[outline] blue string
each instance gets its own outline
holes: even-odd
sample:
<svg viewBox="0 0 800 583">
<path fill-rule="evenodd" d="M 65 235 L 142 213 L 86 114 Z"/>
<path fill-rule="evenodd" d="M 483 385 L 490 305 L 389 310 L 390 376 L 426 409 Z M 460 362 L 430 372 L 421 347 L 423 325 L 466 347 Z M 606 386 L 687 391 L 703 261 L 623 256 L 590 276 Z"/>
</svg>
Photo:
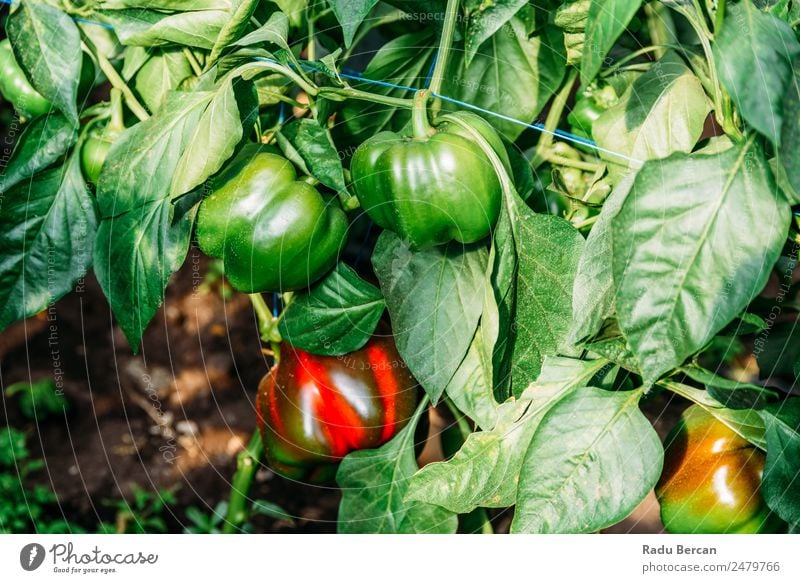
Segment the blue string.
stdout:
<svg viewBox="0 0 800 583">
<path fill-rule="evenodd" d="M 77 22 L 86 24 L 93 25 L 105 28 L 109 30 L 113 30 L 115 28 L 111 25 L 107 24 L 88 20 L 76 17 L 73 17 L 73 20 Z M 1 1 L 8 1 L 6 0 L 0 0 Z"/>
<path fill-rule="evenodd" d="M 279 294 L 277 292 L 273 292 L 273 315 L 276 319 L 278 316 L 280 311 L 279 307 L 281 302 Z"/>
<path fill-rule="evenodd" d="M 434 57 L 426 77 L 424 85 L 424 88 L 429 88 L 431 81 L 434 69 L 439 55 L 439 51 L 437 50 L 434 55 Z"/>
</svg>

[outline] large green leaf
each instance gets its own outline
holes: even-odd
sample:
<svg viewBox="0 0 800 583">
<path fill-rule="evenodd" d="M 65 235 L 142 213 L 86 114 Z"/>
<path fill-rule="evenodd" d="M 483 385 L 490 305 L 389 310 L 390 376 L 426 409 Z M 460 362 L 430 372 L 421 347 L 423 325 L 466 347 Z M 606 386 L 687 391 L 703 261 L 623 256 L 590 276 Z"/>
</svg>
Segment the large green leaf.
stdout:
<svg viewBox="0 0 800 583">
<path fill-rule="evenodd" d="M 361 24 L 378 2 L 378 0 L 329 0 L 329 3 L 336 17 L 342 28 L 346 47 L 351 45 L 356 32 Z"/>
<path fill-rule="evenodd" d="M 192 189 L 217 171 L 231 155 L 243 134 L 243 121 L 255 112 L 255 99 L 250 82 L 227 79 L 213 91 L 173 92 L 154 116 L 132 127 L 112 146 L 97 185 L 97 197 L 102 216 L 109 217 L 122 214 L 145 204 L 180 195 Z"/>
<path fill-rule="evenodd" d="M 578 263 L 577 271 L 573 286 L 573 319 L 567 340 L 568 344 L 574 344 L 596 335 L 606 319 L 613 315 L 615 290 L 612 272 L 612 221 L 621 208 L 631 189 L 635 174 L 630 173 L 615 187 L 604 203 L 601 214 L 588 236 Z"/>
<path fill-rule="evenodd" d="M 487 251 L 482 245 L 465 246 L 457 242 L 413 252 L 404 241 L 390 231 L 384 231 L 379 238 L 371 258 L 392 319 L 392 326 L 398 350 L 414 375 L 435 403 L 439 399 L 467 353 L 481 314 L 486 283 Z"/>
<path fill-rule="evenodd" d="M 211 50 L 224 27 L 231 17 L 231 11 L 218 9 L 181 12 L 169 14 L 152 10 L 124 9 L 122 10 L 98 10 L 94 13 L 101 21 L 112 26 L 120 41 L 126 45 L 153 47 L 174 44 Z"/>
<path fill-rule="evenodd" d="M 441 507 L 422 502 L 404 500 L 412 476 L 418 469 L 414 452 L 414 432 L 421 413 L 428 410 L 423 404 L 419 409 L 410 423 L 389 442 L 377 449 L 356 451 L 346 456 L 342 461 L 337 474 L 337 482 L 342 490 L 342 495 L 337 524 L 339 533 L 399 534 L 404 533 L 454 533 L 458 523 L 456 515 Z"/>
<path fill-rule="evenodd" d="M 540 379 L 525 390 L 521 398 L 503 403 L 496 411 L 497 423 L 491 430 L 472 433 L 452 459 L 427 465 L 413 477 L 407 498 L 439 505 L 459 514 L 469 512 L 478 507 L 506 507 L 514 504 L 523 459 L 533 436 L 546 412 L 572 390 L 587 383 L 607 361 L 585 361 L 557 358 L 547 360 Z"/>
<path fill-rule="evenodd" d="M 176 208 L 168 198 L 145 204 L 119 216 L 104 219 L 99 227 L 95 244 L 94 269 L 98 280 L 110 304 L 117 321 L 125 334 L 134 352 L 138 350 L 143 332 L 164 300 L 164 290 L 173 272 L 181 266 L 188 251 L 194 215 L 194 211 L 176 213 Z"/>
<path fill-rule="evenodd" d="M 284 312 L 279 325 L 280 335 L 292 345 L 315 354 L 330 355 L 341 355 L 360 349 L 369 339 L 385 309 L 385 302 L 379 290 L 359 277 L 355 271 L 344 263 L 338 263 L 334 270 L 308 292 L 298 293 Z"/>
<path fill-rule="evenodd" d="M 38 92 L 52 103 L 68 118 L 73 125 L 78 125 L 78 115 L 76 101 L 82 61 L 79 30 L 74 22 L 67 14 L 43 2 L 28 1 L 22 3 L 21 7 L 11 13 L 6 24 L 6 30 L 11 41 L 17 62 L 21 64 L 33 86 Z"/>
<path fill-rule="evenodd" d="M 638 407 L 640 391 L 612 392 L 590 387 L 585 387 L 572 392 L 553 406 L 542 421 L 531 442 L 522 466 L 512 532 L 523 533 L 591 533 L 612 525 L 629 515 L 655 485 L 660 475 L 663 461 L 663 449 L 658 435 Z"/>
<path fill-rule="evenodd" d="M 529 3 L 525 0 L 496 0 L 488 3 L 483 0 L 467 0 L 464 4 L 467 15 L 467 23 L 465 39 L 465 60 L 468 65 L 481 45 L 501 28 L 505 24 L 522 8 Z"/>
<path fill-rule="evenodd" d="M 189 128 L 185 148 L 175 168 L 170 188 L 170 196 L 176 197 L 192 190 L 218 171 L 231 156 L 243 136 L 243 128 L 250 125 L 249 119 L 254 119 L 258 112 L 258 103 L 253 84 L 237 78 L 228 78 L 215 92 L 211 100 L 194 127 Z"/>
<path fill-rule="evenodd" d="M 528 123 L 532 123 L 550 98 L 559 89 L 565 72 L 566 64 L 560 30 L 554 27 L 546 27 L 541 35 L 528 38 L 525 26 L 516 16 L 502 29 L 481 45 L 471 62 L 467 64 L 463 53 L 453 53 L 442 92 L 445 96 L 467 102 L 472 105 Z M 521 134 L 525 126 L 486 114 L 486 118 L 509 139 L 514 140 Z M 445 104 L 450 107 L 462 110 L 461 106 Z"/>
<path fill-rule="evenodd" d="M 758 131 L 769 138 L 776 146 L 780 144 L 782 127 L 784 122 L 783 101 L 792 80 L 792 59 L 800 54 L 800 44 L 790 26 L 778 18 L 760 11 L 749 0 L 730 5 L 722 29 L 718 34 L 713 48 L 714 60 L 718 69 L 720 80 L 744 119 Z"/>
<path fill-rule="evenodd" d="M 483 338 L 482 327 L 478 327 L 465 357 L 448 384 L 445 390 L 446 394 L 458 408 L 462 412 L 475 421 L 479 428 L 488 430 L 496 425 L 498 404 L 495 400 L 493 384 L 492 357 Z"/>
<path fill-rule="evenodd" d="M 668 380 L 658 382 L 663 386 L 681 396 L 695 403 L 750 443 L 764 450 L 768 449 L 765 434 L 765 424 L 758 411 L 753 409 L 743 409 L 737 410 L 728 408 L 715 398 L 711 392 L 702 390 L 680 383 Z"/>
<path fill-rule="evenodd" d="M 581 81 L 583 85 L 588 85 L 594 78 L 600 70 L 608 53 L 642 4 L 642 0 L 618 0 L 611 2 L 607 0 L 592 0 L 588 14 L 588 19 L 585 27 L 583 56 L 581 64 Z"/>
<path fill-rule="evenodd" d="M 274 12 L 265 24 L 232 44 L 239 46 L 249 46 L 254 44 L 271 43 L 286 51 L 291 51 L 287 42 L 289 31 L 289 22 L 287 16 L 282 12 Z"/>
<path fill-rule="evenodd" d="M 791 524 L 800 524 L 800 398 L 790 398 L 784 403 L 772 405 L 760 413 L 766 425 L 767 454 L 762 485 L 762 493 L 769 507 L 783 519 Z"/>
<path fill-rule="evenodd" d="M 148 50 L 141 47 L 131 47 L 125 51 L 127 55 L 131 49 L 139 48 L 149 56 L 137 71 L 133 86 L 145 104 L 151 112 L 155 112 L 165 101 L 170 91 L 175 90 L 183 80 L 192 75 L 192 70 L 189 62 L 181 49 L 177 48 Z"/>
<path fill-rule="evenodd" d="M 652 382 L 698 350 L 743 310 L 762 289 L 786 239 L 790 214 L 788 204 L 778 190 L 762 153 L 752 140 L 743 145 L 710 155 L 676 153 L 665 159 L 647 162 L 637 174 L 631 191 L 618 214 L 613 219 L 613 275 L 617 291 L 615 302 L 620 327 L 641 364 L 646 382 Z"/>
<path fill-rule="evenodd" d="M 258 5 L 261 0 L 234 0 L 234 5 L 230 19 L 225 22 L 216 39 L 212 48 L 211 53 L 208 57 L 208 63 L 214 63 L 225 49 L 230 45 L 241 38 L 250 23 L 251 18 Z"/>
<path fill-rule="evenodd" d="M 800 164 L 797 160 L 797 154 L 800 150 L 800 55 L 793 60 L 791 81 L 783 98 L 783 111 L 784 119 L 782 129 L 781 146 L 778 152 L 780 162 L 795 193 L 800 193 Z"/>
<path fill-rule="evenodd" d="M 3 203 L 0 207 L 0 230 L 3 234 L 0 244 L 0 330 L 15 321 L 32 315 L 46 308 L 71 290 L 74 283 L 85 274 L 92 261 L 92 249 L 97 223 L 94 204 L 81 173 L 79 157 L 74 154 L 62 168 L 51 169 L 36 175 L 30 183 L 24 181 L 2 195 Z"/>
<path fill-rule="evenodd" d="M 102 9 L 116 9 L 133 8 L 150 9 L 180 12 L 198 10 L 231 10 L 233 0 L 101 0 Z"/>
<path fill-rule="evenodd" d="M 666 157 L 674 152 L 691 152 L 700 136 L 711 105 L 699 81 L 676 52 L 669 51 L 632 84 L 619 103 L 602 113 L 592 126 L 592 135 L 601 147 L 637 160 L 646 160 Z M 617 163 L 621 162 L 620 157 L 601 152 L 601 156 Z"/>
<path fill-rule="evenodd" d="M 282 127 L 277 137 L 279 145 L 286 156 L 307 173 L 317 179 L 323 184 L 338 192 L 347 192 L 342 162 L 342 157 L 335 147 L 328 129 L 311 119 L 299 119 Z"/>
<path fill-rule="evenodd" d="M 578 231 L 565 219 L 551 215 L 536 214 L 521 205 L 516 242 L 518 263 L 514 350 L 512 367 L 513 390 L 516 395 L 538 376 L 545 356 L 555 355 L 566 339 L 572 322 L 572 288 L 585 241 Z"/>
<path fill-rule="evenodd" d="M 5 193 L 13 187 L 54 163 L 64 156 L 77 139 L 77 129 L 66 117 L 56 111 L 48 115 L 41 116 L 32 120 L 20 137 L 11 157 L 0 175 L 0 193 Z"/>
</svg>

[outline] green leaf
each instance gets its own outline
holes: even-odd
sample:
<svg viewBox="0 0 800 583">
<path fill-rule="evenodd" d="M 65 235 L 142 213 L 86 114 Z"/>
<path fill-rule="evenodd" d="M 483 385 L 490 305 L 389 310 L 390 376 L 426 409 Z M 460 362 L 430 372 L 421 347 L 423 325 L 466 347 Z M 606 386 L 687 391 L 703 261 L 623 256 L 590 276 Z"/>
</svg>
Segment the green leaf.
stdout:
<svg viewBox="0 0 800 583">
<path fill-rule="evenodd" d="M 117 321 L 125 334 L 134 352 L 138 350 L 143 332 L 164 300 L 164 290 L 171 276 L 182 264 L 188 251 L 194 215 L 194 211 L 179 213 L 168 198 L 145 204 L 119 216 L 104 219 L 100 224 L 95 245 L 94 269 L 99 283 L 110 304 Z"/>
<path fill-rule="evenodd" d="M 190 64 L 180 47 L 170 49 L 153 49 L 147 52 L 149 58 L 139 69 L 135 76 L 133 86 L 137 93 L 151 112 L 157 111 L 166 100 L 170 91 L 177 89 L 182 81 L 193 74 Z M 148 49 L 138 47 L 144 51 Z"/>
<path fill-rule="evenodd" d="M 71 18 L 60 10 L 42 2 L 29 1 L 24 3 L 9 16 L 6 25 L 6 30 L 13 47 L 17 62 L 22 66 L 35 89 L 61 111 L 73 125 L 77 126 L 79 122 L 76 101 L 82 61 L 79 30 Z"/>
<path fill-rule="evenodd" d="M 212 92 L 179 93 L 175 91 L 155 115 L 129 129 L 112 145 L 97 184 L 97 200 L 102 217 L 110 217 L 122 214 L 146 204 L 161 201 L 169 195 L 174 172 L 208 104 L 214 96 Z"/>
<path fill-rule="evenodd" d="M 64 166 L 37 174 L 30 183 L 25 182 L 4 193 L 0 216 L 0 230 L 3 234 L 0 244 L 0 330 L 17 320 L 31 316 L 51 305 L 71 290 L 74 283 L 85 274 L 92 262 L 92 247 L 97 226 L 96 212 L 92 198 L 81 173 L 79 157 L 74 154 Z"/>
<path fill-rule="evenodd" d="M 760 11 L 749 0 L 729 6 L 722 29 L 718 34 L 713 49 L 714 58 L 721 82 L 744 119 L 759 132 L 767 137 L 776 146 L 780 145 L 782 125 L 784 118 L 782 101 L 789 91 L 792 78 L 792 59 L 800 54 L 800 44 L 790 26 L 778 18 Z"/>
<path fill-rule="evenodd" d="M 444 85 L 443 94 L 481 108 L 511 117 L 530 124 L 542 110 L 550 98 L 560 87 L 566 68 L 561 32 L 556 27 L 546 27 L 542 35 L 528 38 L 525 25 L 516 17 L 509 21 L 509 30 L 502 30 L 496 33 L 481 46 L 470 63 L 466 63 L 462 53 L 457 52 L 452 55 Z M 522 125 L 486 115 L 486 119 L 510 140 L 515 140 L 526 128 Z M 447 107 L 457 107 L 446 102 Z"/>
<path fill-rule="evenodd" d="M 107 9 L 118 9 L 131 8 L 150 9 L 179 12 L 198 10 L 230 10 L 232 0 L 101 0 L 102 8 Z"/>
<path fill-rule="evenodd" d="M 429 463 L 413 477 L 407 498 L 438 505 L 458 513 L 470 512 L 478 507 L 506 507 L 514 504 L 523 459 L 533 436 L 546 412 L 572 390 L 587 383 L 604 364 L 605 360 L 587 361 L 560 358 L 546 360 L 541 378 L 527 388 L 520 399 L 507 401 L 497 408 L 497 422 L 493 429 L 470 434 L 461 449 L 449 461 Z"/>
<path fill-rule="evenodd" d="M 522 466 L 512 533 L 590 533 L 615 524 L 629 515 L 655 485 L 659 478 L 663 462 L 663 449 L 658 435 L 638 407 L 640 391 L 611 392 L 591 387 L 585 387 L 572 392 L 554 406 L 543 419 L 530 444 Z"/>
<path fill-rule="evenodd" d="M 232 155 L 236 146 L 242 139 L 244 126 L 251 125 L 245 120 L 249 118 L 254 119 L 258 111 L 258 103 L 253 84 L 237 78 L 233 79 L 228 78 L 216 91 L 208 106 L 188 135 L 185 148 L 175 168 L 170 189 L 170 196 L 176 197 L 193 189 L 219 170 Z"/>
<path fill-rule="evenodd" d="M 249 25 L 252 16 L 258 5 L 260 0 L 234 0 L 234 8 L 228 21 L 224 24 L 217 37 L 212 48 L 211 53 L 208 57 L 208 63 L 214 63 L 225 49 L 240 38 Z"/>
<path fill-rule="evenodd" d="M 744 382 L 737 381 L 723 377 L 713 372 L 697 366 L 687 366 L 680 370 L 694 381 L 704 384 L 710 395 L 725 407 L 732 409 L 761 409 L 768 405 L 770 401 L 776 401 L 780 395 L 774 390 Z"/>
<path fill-rule="evenodd" d="M 593 336 L 599 332 L 605 320 L 613 315 L 615 290 L 612 272 L 612 221 L 621 208 L 631 189 L 635 174 L 629 173 L 617 184 L 604 203 L 600 216 L 588 236 L 578 263 L 577 270 L 573 285 L 573 319 L 567 339 L 568 344 L 576 344 Z"/>
<path fill-rule="evenodd" d="M 284 340 L 296 347 L 316 354 L 327 355 L 340 355 L 358 350 L 370 339 L 385 309 L 385 302 L 380 290 L 361 279 L 355 271 L 341 261 L 330 274 L 308 292 L 297 294 L 286 309 L 279 324 L 279 331 Z"/>
<path fill-rule="evenodd" d="M 781 142 L 781 146 L 778 151 L 779 159 L 789 182 L 796 193 L 800 193 L 800 166 L 797 162 L 797 153 L 800 149 L 800 57 L 796 57 L 793 62 L 791 80 L 783 97 L 783 120 Z M 797 196 L 794 202 L 800 202 Z"/>
<path fill-rule="evenodd" d="M 0 193 L 5 193 L 18 184 L 62 158 L 77 139 L 77 130 L 67 118 L 58 112 L 54 112 L 33 119 L 19 138 L 12 155 L 0 176 Z"/>
<path fill-rule="evenodd" d="M 726 407 L 708 391 L 704 391 L 684 384 L 671 381 L 660 381 L 659 384 L 681 396 L 695 403 L 746 440 L 763 450 L 767 448 L 764 423 L 757 410 L 750 409 L 735 410 Z"/>
<path fill-rule="evenodd" d="M 316 121 L 304 118 L 285 125 L 277 135 L 278 144 L 287 156 L 294 161 L 308 174 L 319 180 L 323 184 L 338 192 L 347 192 L 343 170 L 342 159 L 333 142 L 328 129 L 319 125 Z"/>
<path fill-rule="evenodd" d="M 364 20 L 369 14 L 374 6 L 378 3 L 378 0 L 329 0 L 329 3 L 343 31 L 345 46 L 350 46 L 359 27 Z"/>
<path fill-rule="evenodd" d="M 404 499 L 412 476 L 418 469 L 414 452 L 414 432 L 420 416 L 427 408 L 425 400 L 420 406 L 414 417 L 405 428 L 391 440 L 377 449 L 356 451 L 343 458 L 337 474 L 337 482 L 342 490 L 342 496 L 337 523 L 339 533 L 399 534 L 404 533 L 455 533 L 457 526 L 456 515 L 439 506 Z"/>
<path fill-rule="evenodd" d="M 631 192 L 613 221 L 613 275 L 617 291 L 615 302 L 620 327 L 642 366 L 645 382 L 651 383 L 697 351 L 728 323 L 733 320 L 762 289 L 779 255 L 788 232 L 789 207 L 776 185 L 762 154 L 751 139 L 747 144 L 710 155 L 676 153 L 665 159 L 646 162 L 637 175 Z"/>
<path fill-rule="evenodd" d="M 255 97 L 252 84 L 238 79 L 228 79 L 213 91 L 173 92 L 155 115 L 129 129 L 112 146 L 98 182 L 97 198 L 102 217 L 120 215 L 145 204 L 180 195 L 200 184 L 219 169 L 230 156 L 243 135 L 243 125 L 256 112 Z"/>
<path fill-rule="evenodd" d="M 251 514 L 266 516 L 278 520 L 285 521 L 293 525 L 295 522 L 292 516 L 282 507 L 274 503 L 264 500 L 255 500 L 252 505 Z"/>
<path fill-rule="evenodd" d="M 23 416 L 31 420 L 40 421 L 57 414 L 64 415 L 69 409 L 69 404 L 62 390 L 58 388 L 53 378 L 44 378 L 33 383 L 25 382 L 14 383 L 5 389 L 5 396 L 12 397 L 19 394 L 18 405 Z"/>
<path fill-rule="evenodd" d="M 706 118 L 712 107 L 699 81 L 675 51 L 669 51 L 643 75 L 637 78 L 620 101 L 614 106 L 602 113 L 592 126 L 592 135 L 601 147 L 638 160 L 664 158 L 675 152 L 691 152 L 702 133 Z M 620 157 L 601 152 L 602 157 L 617 163 L 623 161 Z"/>
<path fill-rule="evenodd" d="M 466 354 L 476 329 L 483 307 L 487 253 L 485 247 L 478 245 L 465 246 L 458 242 L 414 252 L 396 234 L 385 230 L 379 238 L 373 253 L 372 262 L 388 307 L 398 350 L 416 379 L 420 382 L 434 403 L 438 401 Z"/>
<path fill-rule="evenodd" d="M 483 338 L 481 326 L 476 331 L 466 355 L 445 389 L 446 394 L 461 411 L 475 421 L 480 428 L 487 429 L 494 427 L 497 421 L 497 412 L 498 404 L 494 398 L 492 364 L 492 355 L 488 350 Z"/>
<path fill-rule="evenodd" d="M 800 478 L 800 398 L 791 398 L 783 403 L 771 405 L 760 413 L 766 426 L 767 453 L 761 491 L 768 506 L 784 520 L 791 524 L 800 524 L 800 490 L 798 482 Z"/>
<path fill-rule="evenodd" d="M 231 12 L 227 10 L 204 10 L 181 12 L 170 14 L 149 10 L 126 9 L 122 10 L 97 10 L 93 13 L 103 22 L 112 26 L 121 43 L 125 45 L 152 47 L 174 44 L 211 50 L 224 27 L 231 17 Z"/>
<path fill-rule="evenodd" d="M 585 29 L 583 56 L 581 64 L 581 83 L 585 86 L 591 82 L 600 70 L 608 53 L 642 4 L 642 0 L 620 0 L 612 2 L 605 0 L 592 0 Z"/>
<path fill-rule="evenodd" d="M 559 217 L 534 213 L 526 207 L 520 207 L 518 229 L 519 235 L 516 241 L 518 261 L 516 323 L 512 371 L 513 387 L 515 396 L 538 376 L 545 356 L 555 355 L 566 339 L 572 320 L 572 288 L 585 241 L 578 231 L 567 221 Z"/>
<path fill-rule="evenodd" d="M 274 12 L 263 26 L 253 31 L 232 44 L 236 46 L 249 46 L 254 44 L 271 43 L 276 45 L 286 51 L 291 51 L 287 42 L 289 31 L 289 24 L 287 16 L 282 12 Z"/>
<path fill-rule="evenodd" d="M 529 2 L 525 0 L 496 0 L 492 2 L 486 2 L 482 0 L 468 0 L 464 4 L 467 15 L 467 23 L 465 45 L 465 61 L 468 66 L 480 46 L 493 35 L 505 24 L 523 7 Z"/>
</svg>

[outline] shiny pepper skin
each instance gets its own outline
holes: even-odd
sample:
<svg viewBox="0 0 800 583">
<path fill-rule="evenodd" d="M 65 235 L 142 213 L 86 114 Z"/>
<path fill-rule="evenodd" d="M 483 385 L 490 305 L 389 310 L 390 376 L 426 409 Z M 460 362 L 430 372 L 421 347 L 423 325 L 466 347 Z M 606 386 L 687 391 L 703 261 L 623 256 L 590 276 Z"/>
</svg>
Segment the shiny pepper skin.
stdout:
<svg viewBox="0 0 800 583">
<path fill-rule="evenodd" d="M 48 113 L 52 106 L 51 102 L 45 98 L 33 88 L 16 60 L 9 40 L 5 39 L 0 44 L 0 93 L 23 115 L 29 118 L 33 118 Z"/>
<path fill-rule="evenodd" d="M 342 356 L 317 356 L 283 343 L 280 348 L 280 363 L 262 379 L 258 390 L 257 409 L 267 460 L 274 470 L 287 477 L 325 483 L 334 477 L 338 462 L 351 451 L 377 447 L 388 441 L 404 427 L 414 412 L 418 399 L 418 385 L 399 355 L 391 337 L 373 337 L 362 349 Z"/>
<path fill-rule="evenodd" d="M 215 190 L 201 204 L 197 221 L 197 239 L 200 249 L 206 254 L 223 260 L 225 274 L 233 287 L 247 293 L 296 290 L 306 288 L 327 273 L 335 264 L 344 245 L 348 222 L 344 213 L 335 202 L 326 202 L 318 191 L 308 183 L 298 180 L 293 164 L 280 155 L 254 146 L 245 148 L 215 180 Z"/>
<path fill-rule="evenodd" d="M 780 520 L 771 514 L 760 493 L 765 457 L 763 453 L 699 406 L 695 405 L 686 410 L 668 438 L 662 475 L 656 489 L 656 495 L 661 505 L 661 516 L 668 533 L 703 533 L 707 534 L 776 532 L 780 527 Z"/>
<path fill-rule="evenodd" d="M 502 198 L 501 184 L 491 162 L 467 131 L 456 124 L 446 122 L 430 127 L 423 91 L 415 99 L 410 134 L 381 132 L 364 142 L 356 151 L 351 163 L 353 187 L 364 211 L 381 227 L 395 232 L 417 250 L 455 240 L 464 243 L 476 242 L 489 234 L 498 217 Z M 485 138 L 506 164 L 507 158 L 503 143 L 488 123 L 478 116 L 467 112 L 452 114 L 466 121 Z"/>
</svg>

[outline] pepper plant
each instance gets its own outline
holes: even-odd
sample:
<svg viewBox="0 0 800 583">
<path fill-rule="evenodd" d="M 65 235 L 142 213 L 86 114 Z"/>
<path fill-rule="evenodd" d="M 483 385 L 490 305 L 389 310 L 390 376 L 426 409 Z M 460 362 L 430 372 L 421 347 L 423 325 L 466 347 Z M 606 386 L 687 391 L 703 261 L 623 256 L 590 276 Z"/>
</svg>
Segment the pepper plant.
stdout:
<svg viewBox="0 0 800 583">
<path fill-rule="evenodd" d="M 492 509 L 513 508 L 512 533 L 595 532 L 624 520 L 657 484 L 667 529 L 684 532 L 795 531 L 800 526 L 800 430 L 797 261 L 800 239 L 793 213 L 800 203 L 800 3 L 783 0 L 541 0 L 379 0 L 23 0 L 10 9 L 0 53 L 2 92 L 25 120 L 25 130 L 1 172 L 0 328 L 45 309 L 92 269 L 133 352 L 163 301 L 165 288 L 193 245 L 219 260 L 231 286 L 250 295 L 262 336 L 279 362 L 262 383 L 259 405 L 268 461 L 279 475 L 334 478 L 342 492 L 339 532 L 453 532 L 470 524 L 490 533 Z M 746 509 L 726 507 L 699 446 L 679 447 L 707 432 L 725 434 L 748 473 L 730 486 Z M 234 532 L 248 521 L 247 494 L 265 447 L 257 432 L 241 456 L 222 531 Z M 447 408 L 455 422 L 442 460 L 418 467 L 417 447 L 430 406 Z M 665 448 L 642 406 L 666 395 L 692 407 Z M 762 376 L 743 379 L 734 365 L 749 355 Z M 370 352 L 374 335 L 390 337 L 391 351 Z M 89 71 L 96 90 L 90 100 L 80 83 Z M 672 487 L 679 472 L 692 476 L 692 484 Z M 110 103 L 95 99 L 110 86 Z"/>
</svg>

